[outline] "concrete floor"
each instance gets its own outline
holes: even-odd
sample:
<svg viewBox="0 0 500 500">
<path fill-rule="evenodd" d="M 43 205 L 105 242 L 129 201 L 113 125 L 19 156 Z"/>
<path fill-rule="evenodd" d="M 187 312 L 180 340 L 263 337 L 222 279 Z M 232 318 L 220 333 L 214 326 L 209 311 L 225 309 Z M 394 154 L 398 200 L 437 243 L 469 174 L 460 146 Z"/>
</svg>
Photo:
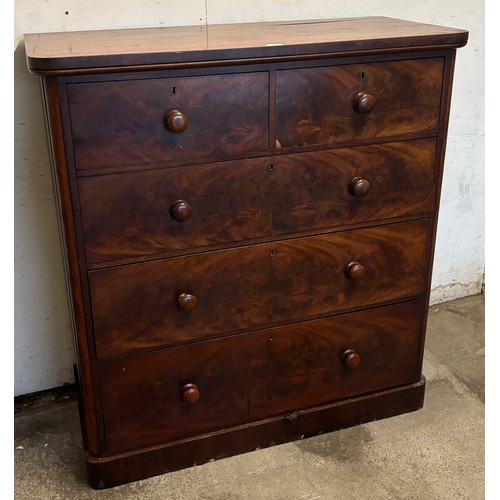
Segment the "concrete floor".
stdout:
<svg viewBox="0 0 500 500">
<path fill-rule="evenodd" d="M 463 498 L 469 500 L 484 498 L 484 296 L 475 296 L 434 306 L 430 310 L 424 367 L 427 384 L 426 398 L 423 410 L 316 437 L 218 461 L 107 490 L 94 491 L 86 483 L 76 402 L 71 398 L 28 408 L 17 414 L 15 420 L 15 447 L 23 447 L 15 450 L 15 499 L 103 499 L 250 500 L 328 500 L 332 499 L 353 500 L 403 499 L 442 500 Z"/>
</svg>

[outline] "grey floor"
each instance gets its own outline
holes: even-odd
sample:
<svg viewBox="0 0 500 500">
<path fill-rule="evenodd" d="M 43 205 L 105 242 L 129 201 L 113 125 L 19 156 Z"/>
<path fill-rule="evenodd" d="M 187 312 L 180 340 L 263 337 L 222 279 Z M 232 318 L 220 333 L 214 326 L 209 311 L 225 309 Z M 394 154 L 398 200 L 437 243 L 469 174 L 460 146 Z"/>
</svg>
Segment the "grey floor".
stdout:
<svg viewBox="0 0 500 500">
<path fill-rule="evenodd" d="M 303 500 L 336 499 L 349 500 L 404 499 L 441 500 L 462 498 L 471 500 L 484 498 L 484 296 L 475 296 L 434 306 L 430 310 L 424 366 L 427 388 L 424 408 L 416 412 L 308 439 L 218 461 L 104 491 L 91 490 L 86 484 L 76 402 L 72 398 L 55 400 L 25 409 L 15 416 L 15 499 L 162 499 L 189 500 L 202 499 Z"/>
</svg>

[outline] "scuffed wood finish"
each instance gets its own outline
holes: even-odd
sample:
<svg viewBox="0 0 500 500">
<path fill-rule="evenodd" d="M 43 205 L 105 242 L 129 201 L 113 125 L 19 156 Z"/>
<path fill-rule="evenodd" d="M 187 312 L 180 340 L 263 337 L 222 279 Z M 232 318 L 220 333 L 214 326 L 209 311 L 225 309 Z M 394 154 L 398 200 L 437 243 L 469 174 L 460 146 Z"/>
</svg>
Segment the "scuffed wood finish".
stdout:
<svg viewBox="0 0 500 500">
<path fill-rule="evenodd" d="M 269 171 L 270 160 L 264 158 L 193 167 L 183 167 L 142 172 L 83 178 L 79 180 L 80 195 L 87 256 L 88 261 L 92 263 L 144 255 L 151 256 L 181 249 L 203 247 L 221 243 L 228 243 L 265 236 L 272 235 L 270 184 L 272 177 Z M 171 205 L 177 200 L 184 200 L 192 207 L 192 215 L 182 223 L 172 216 Z"/>
<path fill-rule="evenodd" d="M 417 382 L 420 378 L 416 357 L 419 343 L 421 302 L 412 302 L 236 336 L 230 338 L 115 360 L 100 365 L 108 445 L 110 452 L 121 452 L 183 438 L 249 421 L 294 411 L 390 387 Z M 349 347 L 356 347 L 364 359 L 354 371 L 348 368 L 343 361 L 343 352 Z M 194 403 L 184 401 L 184 388 L 189 381 L 199 392 L 199 399 Z"/>
<path fill-rule="evenodd" d="M 297 231 L 326 229 L 359 222 L 375 221 L 411 215 L 428 214 L 431 207 L 435 157 L 435 138 L 411 141 L 249 160 L 243 160 L 219 164 L 82 178 L 79 183 L 87 258 L 89 263 L 109 262 L 132 257 L 164 255 L 180 250 L 201 248 L 223 243 L 228 244 L 267 236 L 293 233 Z M 185 221 L 180 222 L 171 215 L 171 204 L 179 199 L 192 209 Z M 370 183 L 369 192 L 360 198 L 350 191 L 351 181 L 360 176 Z"/>
<path fill-rule="evenodd" d="M 130 70 L 136 65 L 180 64 L 202 61 L 207 65 L 216 60 L 241 59 L 251 60 L 257 58 L 286 57 L 302 55 L 311 58 L 325 53 L 342 54 L 352 52 L 389 51 L 408 50 L 414 48 L 458 47 L 467 43 L 468 31 L 383 17 L 356 18 L 215 25 L 185 26 L 175 27 L 32 34 L 25 35 L 25 40 L 28 65 L 32 72 L 75 72 L 99 68 L 108 71 L 117 66 Z"/>
<path fill-rule="evenodd" d="M 212 156 L 222 157 L 241 152 L 265 150 L 268 146 L 268 72 L 257 73 L 152 79 L 78 84 L 68 85 L 68 94 L 77 169 L 89 169 Z M 186 129 L 180 133 L 170 131 L 165 121 L 171 110 L 179 110 L 187 116 L 189 123 Z"/>
<path fill-rule="evenodd" d="M 176 345 L 216 337 L 265 325 L 332 314 L 344 310 L 416 296 L 422 294 L 424 261 L 426 252 L 428 227 L 427 219 L 411 222 L 279 242 L 95 271 L 89 272 L 97 352 L 100 357 L 116 356 L 149 349 Z M 345 274 L 345 266 L 354 259 L 360 261 L 367 270 L 362 280 L 352 280 Z M 179 310 L 177 299 L 179 293 L 195 294 L 197 307 L 189 312 Z"/>
<path fill-rule="evenodd" d="M 436 130 L 438 126 L 444 62 L 444 57 L 417 60 L 396 61 L 277 71 L 276 91 L 277 139 L 283 148 L 316 144 L 323 144 L 355 139 L 385 137 L 418 131 Z M 355 102 L 358 92 L 368 92 L 377 99 L 371 112 L 360 112 L 356 110 Z"/>
</svg>

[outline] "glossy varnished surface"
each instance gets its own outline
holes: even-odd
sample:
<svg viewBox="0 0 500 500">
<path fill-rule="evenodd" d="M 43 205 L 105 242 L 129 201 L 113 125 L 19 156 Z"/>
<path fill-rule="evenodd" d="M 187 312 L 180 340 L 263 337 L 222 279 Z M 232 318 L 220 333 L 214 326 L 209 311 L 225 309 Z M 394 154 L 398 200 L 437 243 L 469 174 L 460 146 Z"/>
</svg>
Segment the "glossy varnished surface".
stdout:
<svg viewBox="0 0 500 500">
<path fill-rule="evenodd" d="M 241 423 L 322 404 L 384 388 L 416 382 L 420 378 L 415 357 L 418 348 L 420 327 L 418 318 L 422 304 L 418 301 L 386 307 L 232 337 L 184 347 L 116 360 L 101 364 L 100 370 L 109 450 L 114 452 L 123 451 L 182 438 Z M 355 347 L 364 357 L 357 368 L 348 368 L 341 355 L 348 347 Z M 194 383 L 199 391 L 199 399 L 194 403 L 183 400 L 183 387 Z"/>
<path fill-rule="evenodd" d="M 455 48 L 465 44 L 468 32 L 379 17 L 342 20 L 298 21 L 221 26 L 27 35 L 26 46 L 29 68 L 44 77 L 62 221 L 64 225 L 75 319 L 90 484 L 97 488 L 107 487 L 246 451 L 416 409 L 422 406 L 424 382 L 420 377 L 451 88 Z"/>
<path fill-rule="evenodd" d="M 363 18 L 329 19 L 318 20 L 178 27 L 33 34 L 25 35 L 25 40 L 28 64 L 32 71 L 43 71 L 145 64 L 237 58 L 282 56 L 292 54 L 312 54 L 324 52 L 357 51 L 380 49 L 448 45 L 460 46 L 466 43 L 468 33 L 463 30 L 382 17 L 367 17 Z"/>
<path fill-rule="evenodd" d="M 390 143 L 354 148 L 345 148 L 277 157 L 274 162 L 273 186 L 274 186 L 272 209 L 274 235 L 309 229 L 324 229 L 351 223 L 379 221 L 390 218 L 428 213 L 432 205 L 433 195 L 432 187 L 435 168 L 435 139 L 424 139 L 413 141 Z M 369 193 L 361 197 L 355 196 L 350 190 L 351 181 L 356 178 L 363 178 L 370 183 Z"/>
<path fill-rule="evenodd" d="M 422 131 L 436 130 L 438 126 L 444 62 L 444 57 L 431 59 L 395 61 L 278 71 L 276 79 L 276 133 L 277 145 L 283 148 L 316 144 L 333 144 L 340 141 L 366 138 L 389 137 L 393 135 Z M 364 113 L 356 110 L 356 97 L 359 92 L 368 92 L 376 98 L 372 111 Z"/>
<path fill-rule="evenodd" d="M 263 325 L 315 317 L 334 313 L 351 308 L 417 296 L 422 293 L 424 264 L 427 244 L 428 226 L 427 219 L 411 222 L 252 246 L 89 272 L 97 353 L 102 358 L 225 335 Z M 356 281 L 346 276 L 345 267 L 352 260 L 359 260 L 367 270 L 362 280 Z M 196 309 L 189 311 L 179 310 L 177 298 L 180 293 L 194 294 L 197 299 Z"/>
<path fill-rule="evenodd" d="M 432 186 L 435 167 L 435 138 L 411 141 L 249 160 L 242 160 L 218 164 L 81 178 L 79 185 L 87 259 L 91 264 L 136 257 L 163 255 L 186 249 L 198 250 L 202 247 L 224 243 L 230 243 L 314 229 L 332 228 L 346 224 L 375 221 L 404 216 L 429 213 L 433 197 Z M 185 200 L 193 211 L 185 221 L 178 221 L 172 215 L 170 207 L 177 200 Z M 350 191 L 350 182 L 359 176 L 371 184 L 369 192 L 360 198 Z"/>
<path fill-rule="evenodd" d="M 151 256 L 181 249 L 207 246 L 219 243 L 226 243 L 272 235 L 270 184 L 272 178 L 269 168 L 271 161 L 264 159 L 243 160 L 204 166 L 174 168 L 142 172 L 82 178 L 79 183 L 87 257 L 89 262 L 99 262 L 137 256 Z M 178 221 L 172 215 L 170 207 L 177 200 L 185 200 L 192 208 L 192 214 L 186 221 Z"/>
<path fill-rule="evenodd" d="M 268 76 L 266 72 L 257 73 L 177 78 L 168 78 L 68 85 L 68 95 L 76 166 L 80 169 L 107 167 L 211 156 L 226 157 L 236 153 L 268 149 Z M 171 110 L 179 110 L 187 116 L 189 124 L 182 133 L 172 132 L 165 121 Z"/>
</svg>

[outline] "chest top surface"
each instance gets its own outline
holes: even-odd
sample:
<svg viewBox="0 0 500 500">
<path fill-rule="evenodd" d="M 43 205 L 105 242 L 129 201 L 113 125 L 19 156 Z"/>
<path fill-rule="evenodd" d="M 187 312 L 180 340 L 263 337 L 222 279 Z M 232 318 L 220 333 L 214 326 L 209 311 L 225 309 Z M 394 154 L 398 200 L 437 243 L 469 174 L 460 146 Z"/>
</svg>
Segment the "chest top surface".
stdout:
<svg viewBox="0 0 500 500">
<path fill-rule="evenodd" d="M 468 31 L 384 17 L 355 18 L 215 25 L 183 26 L 175 27 L 25 34 L 25 44 L 29 70 L 41 74 L 71 73 L 86 70 L 101 70 L 138 65 L 173 64 L 201 61 L 259 60 L 268 58 L 291 57 L 335 54 L 344 55 L 366 52 L 376 52 L 459 47 L 467 43 Z"/>
</svg>

